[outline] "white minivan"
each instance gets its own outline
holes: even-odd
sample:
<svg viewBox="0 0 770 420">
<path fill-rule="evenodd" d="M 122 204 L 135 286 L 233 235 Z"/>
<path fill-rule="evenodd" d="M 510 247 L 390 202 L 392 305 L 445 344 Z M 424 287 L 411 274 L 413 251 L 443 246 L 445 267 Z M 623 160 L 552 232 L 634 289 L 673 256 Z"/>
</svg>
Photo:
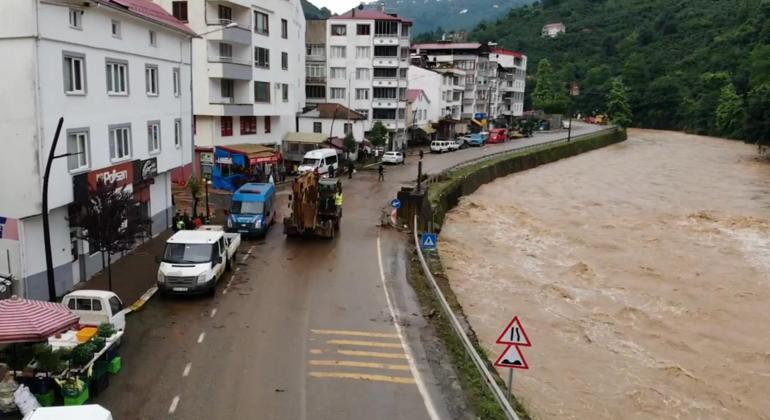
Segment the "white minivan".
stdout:
<svg viewBox="0 0 770 420">
<path fill-rule="evenodd" d="M 430 148 L 431 152 L 436 153 L 441 153 L 450 151 L 450 143 L 449 141 L 441 140 L 436 140 L 431 142 Z"/>
<path fill-rule="evenodd" d="M 310 151 L 305 154 L 302 162 L 298 169 L 300 174 L 317 170 L 320 175 L 324 175 L 328 173 L 330 167 L 334 167 L 335 173 L 339 168 L 339 159 L 337 150 L 329 148 L 324 148 Z"/>
</svg>

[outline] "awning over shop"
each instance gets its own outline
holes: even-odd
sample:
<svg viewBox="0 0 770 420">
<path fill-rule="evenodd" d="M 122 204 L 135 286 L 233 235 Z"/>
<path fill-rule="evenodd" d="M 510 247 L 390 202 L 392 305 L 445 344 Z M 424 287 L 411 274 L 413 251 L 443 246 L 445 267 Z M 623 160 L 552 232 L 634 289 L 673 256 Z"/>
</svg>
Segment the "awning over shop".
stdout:
<svg viewBox="0 0 770 420">
<path fill-rule="evenodd" d="M 281 159 L 281 154 L 273 148 L 261 145 L 253 144 L 235 144 L 237 145 L 217 146 L 217 149 L 227 152 L 231 154 L 236 154 L 245 156 L 251 166 L 252 165 L 263 163 L 278 163 Z"/>
<path fill-rule="evenodd" d="M 312 144 L 320 144 L 326 141 L 328 137 L 325 134 L 319 133 L 290 132 L 284 135 L 283 140 L 285 142 L 299 143 Z"/>
<path fill-rule="evenodd" d="M 429 135 L 436 133 L 437 130 L 433 128 L 431 124 L 427 124 L 425 125 L 420 127 L 420 129 Z"/>
</svg>

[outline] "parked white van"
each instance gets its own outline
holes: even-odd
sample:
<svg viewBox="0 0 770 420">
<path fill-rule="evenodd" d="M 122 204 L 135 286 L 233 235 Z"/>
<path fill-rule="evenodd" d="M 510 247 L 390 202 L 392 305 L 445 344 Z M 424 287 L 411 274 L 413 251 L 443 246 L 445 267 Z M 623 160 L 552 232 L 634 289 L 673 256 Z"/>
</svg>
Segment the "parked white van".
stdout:
<svg viewBox="0 0 770 420">
<path fill-rule="evenodd" d="M 431 152 L 436 153 L 441 153 L 450 151 L 450 141 L 440 140 L 436 140 L 431 142 L 430 148 Z"/>
<path fill-rule="evenodd" d="M 305 154 L 302 162 L 298 169 L 300 174 L 317 170 L 320 175 L 326 175 L 329 171 L 329 167 L 334 167 L 335 173 L 339 168 L 339 159 L 337 150 L 330 148 L 311 150 Z"/>
</svg>

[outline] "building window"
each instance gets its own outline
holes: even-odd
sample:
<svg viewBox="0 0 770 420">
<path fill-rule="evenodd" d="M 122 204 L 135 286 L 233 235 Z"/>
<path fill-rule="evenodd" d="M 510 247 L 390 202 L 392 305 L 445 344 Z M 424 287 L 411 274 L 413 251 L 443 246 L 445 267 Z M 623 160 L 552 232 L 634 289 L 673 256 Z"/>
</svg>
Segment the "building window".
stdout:
<svg viewBox="0 0 770 420">
<path fill-rule="evenodd" d="M 345 88 L 330 88 L 331 99 L 345 99 Z"/>
<path fill-rule="evenodd" d="M 322 122 L 313 122 L 313 132 L 316 133 L 322 133 Z"/>
<path fill-rule="evenodd" d="M 221 136 L 224 137 L 233 136 L 233 117 L 229 116 L 220 116 Z"/>
<path fill-rule="evenodd" d="M 318 59 L 322 59 L 326 57 L 325 46 L 322 44 L 306 44 L 306 56 Z"/>
<path fill-rule="evenodd" d="M 357 35 L 370 35 L 371 30 L 371 26 L 368 24 L 358 24 L 357 27 Z"/>
<path fill-rule="evenodd" d="M 309 78 L 325 78 L 325 66 L 318 64 L 306 64 L 306 76 Z"/>
<path fill-rule="evenodd" d="M 368 100 L 369 98 L 369 89 L 356 89 L 355 93 L 356 97 L 356 100 Z"/>
<path fill-rule="evenodd" d="M 121 26 L 120 21 L 115 20 L 111 20 L 111 32 L 113 37 L 116 38 L 121 38 Z"/>
<path fill-rule="evenodd" d="M 288 70 L 288 53 L 284 52 L 282 52 L 281 55 L 281 59 L 282 69 L 284 70 Z"/>
<path fill-rule="evenodd" d="M 180 69 L 178 68 L 174 68 L 172 72 L 173 93 L 175 97 L 176 97 L 180 96 L 181 92 L 181 80 Z"/>
<path fill-rule="evenodd" d="M 221 96 L 226 103 L 231 103 L 233 99 L 234 95 L 234 81 L 231 79 L 221 79 L 220 84 L 220 90 Z"/>
<path fill-rule="evenodd" d="M 220 61 L 227 62 L 231 62 L 232 60 L 232 45 L 224 42 L 220 42 L 219 45 L 219 53 Z"/>
<path fill-rule="evenodd" d="M 71 28 L 75 29 L 82 30 L 82 17 L 84 12 L 82 10 L 74 9 L 69 9 L 69 24 Z"/>
<path fill-rule="evenodd" d="M 309 99 L 325 99 L 326 94 L 324 86 L 312 85 L 306 85 L 306 97 Z"/>
<path fill-rule="evenodd" d="M 281 19 L 281 37 L 285 39 L 288 39 L 288 21 L 285 19 Z"/>
<path fill-rule="evenodd" d="M 331 28 L 331 35 L 334 36 L 345 36 L 346 34 L 346 25 L 332 25 Z"/>
<path fill-rule="evenodd" d="M 148 96 L 158 96 L 158 67 L 154 65 L 146 65 L 145 69 L 146 83 L 146 92 Z"/>
<path fill-rule="evenodd" d="M 147 123 L 148 135 L 148 150 L 150 154 L 160 153 L 161 148 L 161 144 L 160 121 L 152 121 Z"/>
<path fill-rule="evenodd" d="M 357 46 L 356 49 L 356 58 L 359 59 L 365 59 L 370 58 L 370 47 L 366 46 Z"/>
<path fill-rule="evenodd" d="M 363 115 L 364 119 L 368 119 L 369 114 L 369 110 L 367 109 L 356 109 L 355 111 L 362 115 Z"/>
<path fill-rule="evenodd" d="M 332 46 L 330 49 L 330 58 L 346 58 L 346 47 L 344 46 Z"/>
<path fill-rule="evenodd" d="M 256 116 L 241 116 L 240 119 L 240 134 L 242 135 L 257 134 L 257 120 Z"/>
<path fill-rule="evenodd" d="M 402 23 L 401 28 L 401 36 L 404 37 L 409 37 L 410 35 L 410 27 L 407 25 Z"/>
<path fill-rule="evenodd" d="M 370 78 L 370 69 L 366 68 L 357 68 L 356 71 L 356 79 L 359 80 L 369 80 Z"/>
<path fill-rule="evenodd" d="M 346 79 L 346 68 L 342 67 L 334 67 L 330 68 L 330 78 L 333 79 L 342 80 Z"/>
<path fill-rule="evenodd" d="M 149 41 L 151 46 L 156 47 L 157 47 L 157 36 L 156 32 L 151 30 L 150 32 L 149 30 Z"/>
<path fill-rule="evenodd" d="M 267 134 L 271 133 L 271 117 L 269 116 L 265 116 L 264 119 L 264 132 Z"/>
<path fill-rule="evenodd" d="M 393 68 L 374 68 L 374 77 L 377 78 L 396 78 L 397 76 L 397 69 Z"/>
<path fill-rule="evenodd" d="M 71 155 L 68 158 L 68 169 L 73 172 L 80 171 L 88 169 L 89 163 L 89 147 L 88 130 L 69 130 L 67 136 L 67 153 Z"/>
<path fill-rule="evenodd" d="M 258 82 L 254 82 L 255 94 L 255 102 L 270 103 L 270 83 L 266 82 L 260 82 L 256 81 Z"/>
<path fill-rule="evenodd" d="M 188 18 L 187 1 L 172 1 L 172 13 L 175 18 L 183 22 L 187 22 Z"/>
<path fill-rule="evenodd" d="M 64 54 L 64 83 L 65 93 L 74 95 L 79 94 L 86 94 L 85 64 L 85 57 L 81 54 L 76 55 L 68 54 Z"/>
<path fill-rule="evenodd" d="M 113 126 L 109 129 L 110 155 L 112 161 L 124 160 L 130 158 L 131 154 L 131 142 L 130 125 Z"/>
<path fill-rule="evenodd" d="M 176 148 L 177 148 L 181 147 L 182 133 L 182 120 L 180 119 L 175 119 L 174 124 L 174 144 Z"/>
<path fill-rule="evenodd" d="M 269 17 L 267 14 L 255 11 L 254 14 L 255 19 L 255 23 L 254 32 L 265 35 L 269 35 Z"/>
<path fill-rule="evenodd" d="M 107 61 L 106 66 L 107 92 L 110 95 L 128 95 L 128 67 L 126 62 L 115 62 Z"/>
<path fill-rule="evenodd" d="M 375 46 L 374 53 L 374 57 L 385 57 L 390 58 L 398 56 L 398 47 L 394 46 Z"/>
<path fill-rule="evenodd" d="M 283 102 L 288 102 L 289 100 L 289 85 L 287 84 L 283 84 L 281 85 L 282 93 L 282 98 Z"/>
<path fill-rule="evenodd" d="M 255 46 L 254 61 L 256 67 L 266 68 L 270 68 L 270 58 L 269 49 L 261 48 Z"/>
<path fill-rule="evenodd" d="M 351 123 L 345 123 L 344 126 L 344 131 L 345 135 L 350 134 L 352 134 L 353 130 L 353 124 Z"/>
<path fill-rule="evenodd" d="M 228 24 L 232 22 L 232 9 L 229 7 L 223 5 L 219 5 L 218 8 L 218 16 L 220 24 Z"/>
</svg>

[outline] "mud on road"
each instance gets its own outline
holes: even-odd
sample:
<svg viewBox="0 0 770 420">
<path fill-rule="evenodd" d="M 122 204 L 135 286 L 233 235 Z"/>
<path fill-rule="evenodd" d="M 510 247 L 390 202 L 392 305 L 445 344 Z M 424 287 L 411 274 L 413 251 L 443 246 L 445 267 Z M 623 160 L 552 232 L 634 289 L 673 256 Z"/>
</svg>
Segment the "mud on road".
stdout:
<svg viewBox="0 0 770 420">
<path fill-rule="evenodd" d="M 522 317 L 534 346 L 524 351 L 532 370 L 517 374 L 513 388 L 535 418 L 770 418 L 770 311 L 770 211 L 770 163 L 756 161 L 756 148 L 737 142 L 659 131 L 631 130 L 627 142 L 500 179 L 464 198 L 448 217 L 441 239 L 441 256 L 454 290 L 490 358 L 503 349 L 493 343 L 508 319 L 514 314 Z"/>
</svg>

